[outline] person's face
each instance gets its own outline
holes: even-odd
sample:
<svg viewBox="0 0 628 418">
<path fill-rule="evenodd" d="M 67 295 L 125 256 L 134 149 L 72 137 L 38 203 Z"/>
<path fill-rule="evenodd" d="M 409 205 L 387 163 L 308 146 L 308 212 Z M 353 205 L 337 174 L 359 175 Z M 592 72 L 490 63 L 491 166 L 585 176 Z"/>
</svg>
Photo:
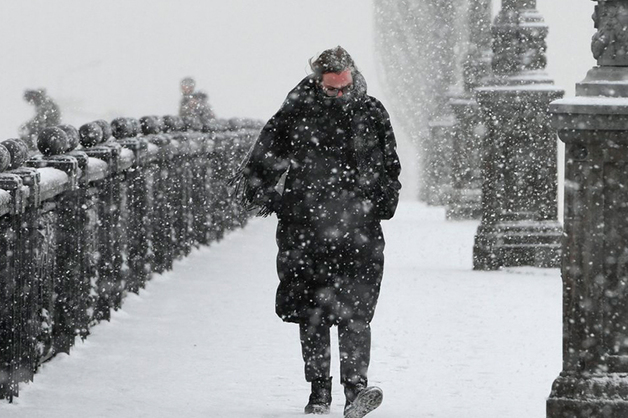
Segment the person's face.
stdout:
<svg viewBox="0 0 628 418">
<path fill-rule="evenodd" d="M 192 92 L 194 91 L 194 85 L 192 84 L 185 84 L 185 83 L 181 85 L 181 90 L 184 95 L 188 95 L 193 93 Z"/>
<path fill-rule="evenodd" d="M 353 78 L 350 70 L 346 70 L 338 74 L 336 73 L 326 73 L 322 75 L 321 86 L 322 89 L 325 94 L 330 97 L 341 97 L 349 90 L 353 87 Z"/>
</svg>

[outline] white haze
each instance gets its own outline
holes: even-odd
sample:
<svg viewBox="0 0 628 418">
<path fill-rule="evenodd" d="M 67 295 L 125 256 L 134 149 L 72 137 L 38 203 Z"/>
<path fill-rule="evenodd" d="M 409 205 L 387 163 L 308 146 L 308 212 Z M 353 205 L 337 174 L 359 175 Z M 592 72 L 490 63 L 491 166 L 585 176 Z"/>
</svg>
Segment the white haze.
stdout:
<svg viewBox="0 0 628 418">
<path fill-rule="evenodd" d="M 188 75 L 196 76 L 200 87 L 208 91 L 212 102 L 220 116 L 268 117 L 281 102 L 285 94 L 307 71 L 307 59 L 322 49 L 341 44 L 351 52 L 367 78 L 375 95 L 379 92 L 374 69 L 371 0 L 358 0 L 305 2 L 290 0 L 185 0 L 176 2 L 163 0 L 110 0 L 106 2 L 87 2 L 79 0 L 33 0 L 26 2 L 2 2 L 0 9 L 0 34 L 3 62 L 0 75 L 2 121 L 0 125 L 0 138 L 13 136 L 18 125 L 31 116 L 32 110 L 21 98 L 23 88 L 45 87 L 62 105 L 68 122 L 79 124 L 103 116 L 162 114 L 175 112 L 178 100 L 177 80 Z M 594 25 L 590 18 L 594 3 L 589 0 L 538 0 L 538 7 L 550 27 L 548 70 L 558 84 L 570 91 L 594 63 L 588 48 Z"/>
<path fill-rule="evenodd" d="M 265 119 L 273 114 L 288 92 L 307 72 L 307 59 L 321 50 L 341 44 L 350 51 L 370 84 L 370 92 L 387 104 L 374 68 L 371 0 L 260 0 L 109 0 L 105 2 L 78 0 L 1 1 L 0 8 L 0 53 L 4 60 L 0 69 L 0 140 L 16 136 L 18 126 L 32 116 L 34 110 L 22 100 L 23 89 L 44 87 L 61 105 L 65 122 L 80 125 L 93 119 L 176 113 L 179 100 L 178 81 L 185 76 L 194 76 L 200 89 L 207 91 L 218 117 L 249 117 Z M 373 372 L 390 393 L 380 416 L 410 416 L 417 407 L 429 416 L 509 417 L 542 416 L 552 380 L 560 370 L 560 279 L 557 269 L 543 271 L 536 269 L 486 273 L 471 272 L 471 242 L 476 223 L 444 223 L 442 211 L 403 202 L 401 215 L 388 225 L 387 283 L 379 310 Z M 239 232 L 219 246 L 195 253 L 214 261 L 199 271 L 217 268 L 221 276 L 211 286 L 192 275 L 192 285 L 205 285 L 212 296 L 203 307 L 211 314 L 231 303 L 231 293 L 220 293 L 228 287 L 239 288 L 238 273 L 259 274 L 259 265 L 241 261 L 247 233 L 268 243 L 262 270 L 266 275 L 248 294 L 259 310 L 249 312 L 263 330 L 276 330 L 278 338 L 248 349 L 263 351 L 268 357 L 261 364 L 280 384 L 269 386 L 267 376 L 232 375 L 222 355 L 252 362 L 248 352 L 228 345 L 229 340 L 245 341 L 238 331 L 239 316 L 216 330 L 190 322 L 179 328 L 215 346 L 200 355 L 207 363 L 198 367 L 216 367 L 218 381 L 188 362 L 192 377 L 202 375 L 201 383 L 184 379 L 170 388 L 171 376 L 157 375 L 149 382 L 156 388 L 134 386 L 131 394 L 118 374 L 108 372 L 106 361 L 129 373 L 140 361 L 168 368 L 170 346 L 149 345 L 150 351 L 131 358 L 108 344 L 124 344 L 125 332 L 139 339 L 146 323 L 168 324 L 172 317 L 150 317 L 175 309 L 180 317 L 187 318 L 190 306 L 178 304 L 171 290 L 184 291 L 176 282 L 186 277 L 173 272 L 157 278 L 141 296 L 132 298 L 111 324 L 104 324 L 70 358 L 62 357 L 49 364 L 14 406 L 0 405 L 0 417 L 85 417 L 89 406 L 118 408 L 130 416 L 160 416 L 139 400 L 131 410 L 124 398 L 172 396 L 174 404 L 201 408 L 197 416 L 261 416 L 250 411 L 255 406 L 270 412 L 265 416 L 299 416 L 308 388 L 301 381 L 297 334 L 272 315 L 272 296 L 274 288 L 272 228 L 267 221 L 256 221 L 253 230 Z M 538 0 L 538 7 L 549 25 L 548 73 L 572 96 L 574 86 L 594 64 L 589 48 L 593 27 L 590 17 L 595 3 L 589 0 Z M 406 199 L 415 175 L 413 147 L 400 139 Z M 99 376 L 85 371 L 98 366 L 113 379 L 90 386 L 67 378 L 67 370 L 86 379 Z M 399 331 L 401 308 L 413 314 L 416 322 Z M 423 340 L 410 339 L 409 333 L 418 321 Z M 260 392 L 251 398 L 248 383 L 258 383 Z M 202 391 L 209 387 L 222 391 L 217 399 Z M 124 350 L 141 351 L 142 347 L 129 341 Z M 104 353 L 99 364 L 89 359 L 93 352 Z M 162 299 L 167 307 L 151 305 L 151 298 Z M 339 390 L 335 389 L 337 411 L 342 400 Z M 273 345 L 280 346 L 280 355 L 270 355 Z M 205 399 L 214 410 L 194 402 Z M 59 405 L 53 414 L 45 405 Z M 166 408 L 162 416 L 177 416 Z M 217 409 L 232 415 L 211 414 Z M 413 291 L 423 299 L 417 304 Z M 178 264 L 186 270 L 186 260 Z"/>
<path fill-rule="evenodd" d="M 181 0 L 109 0 L 105 2 L 88 2 L 81 0 L 33 0 L 16 2 L 3 1 L 0 7 L 0 53 L 5 59 L 0 69 L 0 140 L 16 136 L 18 127 L 35 113 L 22 98 L 23 89 L 44 87 L 61 106 L 64 122 L 79 125 L 100 118 L 109 120 L 119 116 L 139 117 L 151 114 L 165 115 L 176 113 L 179 100 L 178 81 L 185 76 L 195 76 L 198 87 L 209 94 L 211 104 L 219 117 L 248 117 L 267 119 L 276 111 L 288 92 L 308 71 L 307 60 L 318 52 L 340 44 L 352 54 L 368 82 L 370 93 L 386 103 L 376 71 L 373 40 L 372 0 L 320 0 L 313 2 L 290 0 Z M 569 95 L 573 95 L 574 86 L 594 64 L 588 47 L 594 27 L 590 18 L 593 8 L 591 0 L 538 0 L 538 6 L 550 27 L 548 54 L 548 72 Z M 417 186 L 416 151 L 414 145 L 405 141 L 402 132 L 398 129 L 400 153 L 404 169 L 402 199 L 415 199 Z M 390 108 L 394 121 L 395 109 Z M 500 8 L 497 0 L 493 8 Z"/>
</svg>

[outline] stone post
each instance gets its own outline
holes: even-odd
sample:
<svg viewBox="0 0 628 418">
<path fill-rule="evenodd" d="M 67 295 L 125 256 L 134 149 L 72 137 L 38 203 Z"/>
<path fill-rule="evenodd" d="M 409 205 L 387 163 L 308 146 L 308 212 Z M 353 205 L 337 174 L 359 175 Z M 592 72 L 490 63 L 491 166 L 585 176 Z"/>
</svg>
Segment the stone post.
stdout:
<svg viewBox="0 0 628 418">
<path fill-rule="evenodd" d="M 471 0 L 468 5 L 467 25 L 469 30 L 468 52 L 463 64 L 463 90 L 452 97 L 449 104 L 455 116 L 452 140 L 451 161 L 451 191 L 447 205 L 447 218 L 455 220 L 481 218 L 481 187 L 482 183 L 481 170 L 481 145 L 486 132 L 486 128 L 478 105 L 474 98 L 473 90 L 478 87 L 487 83 L 491 72 L 491 35 L 490 30 L 491 24 L 491 0 Z"/>
<path fill-rule="evenodd" d="M 448 92 L 455 83 L 455 56 L 456 34 L 455 29 L 456 15 L 459 4 L 450 0 L 438 0 L 430 3 L 434 26 L 432 35 L 433 49 L 430 57 L 433 67 L 439 70 L 434 72 L 434 82 L 433 113 L 428 123 L 429 133 L 421 145 L 421 158 L 420 165 L 422 170 L 419 194 L 420 199 L 430 205 L 445 205 L 449 199 L 451 191 L 450 170 L 451 148 L 454 124 L 455 120 L 448 102 Z"/>
<path fill-rule="evenodd" d="M 476 89 L 476 99 L 481 108 L 488 131 L 482 149 L 482 220 L 476 234 L 473 252 L 474 270 L 490 270 L 505 266 L 519 266 L 558 267 L 562 229 L 557 219 L 557 146 L 556 133 L 551 127 L 548 109 L 550 102 L 562 97 L 563 91 L 555 87 L 544 71 L 547 28 L 536 8 L 536 0 L 505 0 L 493 26 L 493 85 Z"/>
<path fill-rule="evenodd" d="M 576 97 L 552 102 L 553 121 L 566 148 L 564 240 L 562 262 L 563 296 L 563 370 L 554 382 L 547 404 L 547 418 L 590 417 L 618 418 L 628 416 L 628 330 L 626 326 L 628 309 L 628 134 L 628 0 L 596 0 L 594 19 L 597 32 L 592 39 L 592 51 L 598 65 L 591 69 L 584 80 L 576 86 Z"/>
</svg>

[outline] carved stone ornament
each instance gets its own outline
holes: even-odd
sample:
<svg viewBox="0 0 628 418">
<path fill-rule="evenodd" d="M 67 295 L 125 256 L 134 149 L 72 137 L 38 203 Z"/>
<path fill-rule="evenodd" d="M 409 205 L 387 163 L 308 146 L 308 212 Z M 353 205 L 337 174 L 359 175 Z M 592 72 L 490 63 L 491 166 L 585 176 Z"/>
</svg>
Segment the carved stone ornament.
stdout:
<svg viewBox="0 0 628 418">
<path fill-rule="evenodd" d="M 600 1 L 600 5 L 595 6 L 593 17 L 595 27 L 598 31 L 593 35 L 591 48 L 594 58 L 598 60 L 598 65 L 609 65 L 628 66 L 628 1 L 619 0 L 621 1 L 609 0 L 611 1 Z"/>
<path fill-rule="evenodd" d="M 462 64 L 464 86 L 465 92 L 469 92 L 483 83 L 488 81 L 491 75 L 492 51 L 491 20 L 491 6 L 492 4 L 490 0 L 471 0 L 469 7 L 468 25 L 469 29 L 469 42 L 467 54 Z"/>
<path fill-rule="evenodd" d="M 526 71 L 544 70 L 547 63 L 545 54 L 547 49 L 546 40 L 548 28 L 544 23 L 543 18 L 537 10 L 532 8 L 522 8 L 520 4 L 508 7 L 503 7 L 496 18 L 492 29 L 493 35 L 493 71 L 498 75 L 510 75 Z M 526 3 L 526 7 L 532 5 Z"/>
</svg>

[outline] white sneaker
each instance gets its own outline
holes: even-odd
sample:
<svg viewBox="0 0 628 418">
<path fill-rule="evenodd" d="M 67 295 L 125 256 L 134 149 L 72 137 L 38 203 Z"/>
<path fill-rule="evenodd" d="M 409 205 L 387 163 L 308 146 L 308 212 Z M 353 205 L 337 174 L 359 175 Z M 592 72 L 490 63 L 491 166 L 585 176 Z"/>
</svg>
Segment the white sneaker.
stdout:
<svg viewBox="0 0 628 418">
<path fill-rule="evenodd" d="M 354 401 L 344 410 L 344 418 L 361 418 L 380 406 L 383 400 L 383 391 L 378 387 L 372 386 L 366 388 L 359 392 Z"/>
</svg>

